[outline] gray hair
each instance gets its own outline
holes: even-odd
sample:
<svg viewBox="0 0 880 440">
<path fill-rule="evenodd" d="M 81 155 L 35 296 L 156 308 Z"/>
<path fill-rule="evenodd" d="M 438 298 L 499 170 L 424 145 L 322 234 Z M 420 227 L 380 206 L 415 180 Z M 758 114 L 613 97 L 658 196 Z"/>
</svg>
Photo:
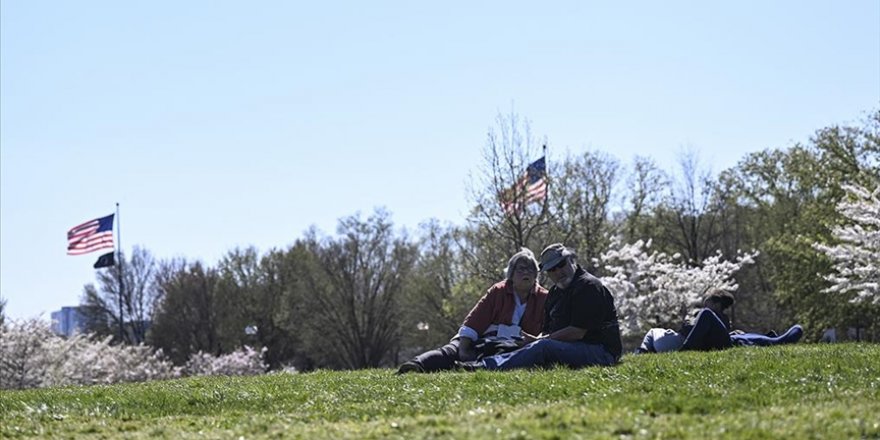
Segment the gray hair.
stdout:
<svg viewBox="0 0 880 440">
<path fill-rule="evenodd" d="M 515 254 L 509 259 L 506 270 L 506 277 L 508 281 L 513 279 L 515 269 L 518 263 L 524 262 L 534 268 L 537 273 L 538 269 L 538 263 L 532 251 L 527 248 L 523 247 L 520 251 Z"/>
</svg>

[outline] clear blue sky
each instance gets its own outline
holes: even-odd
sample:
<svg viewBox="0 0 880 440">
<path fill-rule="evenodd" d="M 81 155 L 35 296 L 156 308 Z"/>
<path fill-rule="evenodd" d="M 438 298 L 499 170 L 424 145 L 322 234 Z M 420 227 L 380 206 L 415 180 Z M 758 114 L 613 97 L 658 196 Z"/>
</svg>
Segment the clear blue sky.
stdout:
<svg viewBox="0 0 880 440">
<path fill-rule="evenodd" d="M 669 170 L 683 147 L 693 148 L 716 171 L 732 166 L 746 153 L 805 141 L 819 127 L 857 122 L 880 104 L 880 1 L 647 2 L 623 5 L 578 1 L 546 2 L 169 2 L 1 0 L 0 15 L 0 296 L 8 300 L 8 313 L 15 318 L 31 317 L 78 303 L 84 284 L 95 281 L 91 266 L 99 253 L 67 257 L 65 234 L 70 227 L 121 208 L 123 249 L 140 244 L 160 258 L 180 256 L 212 263 L 235 246 L 287 247 L 311 225 L 332 234 L 339 218 L 385 205 L 399 226 L 411 229 L 430 217 L 461 224 L 468 208 L 467 177 L 476 170 L 487 132 L 497 113 L 512 108 L 532 121 L 533 134 L 547 138 L 554 154 L 601 149 L 628 163 L 635 154 L 651 156 Z"/>
</svg>

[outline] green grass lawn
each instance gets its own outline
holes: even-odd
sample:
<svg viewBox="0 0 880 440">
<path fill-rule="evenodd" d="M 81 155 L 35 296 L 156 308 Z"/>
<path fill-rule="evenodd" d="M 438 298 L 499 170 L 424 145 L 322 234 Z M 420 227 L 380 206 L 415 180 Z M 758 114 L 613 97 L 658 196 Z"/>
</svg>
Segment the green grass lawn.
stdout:
<svg viewBox="0 0 880 440">
<path fill-rule="evenodd" d="M 611 368 L 566 369 L 395 376 L 391 370 L 281 374 L 242 378 L 212 377 L 126 385 L 10 391 L 0 391 L 0 437 L 191 438 L 554 438 L 799 438 L 880 438 L 880 346 L 863 344 L 801 345 L 769 348 L 738 348 L 722 352 L 627 356 L 619 366 Z"/>
</svg>

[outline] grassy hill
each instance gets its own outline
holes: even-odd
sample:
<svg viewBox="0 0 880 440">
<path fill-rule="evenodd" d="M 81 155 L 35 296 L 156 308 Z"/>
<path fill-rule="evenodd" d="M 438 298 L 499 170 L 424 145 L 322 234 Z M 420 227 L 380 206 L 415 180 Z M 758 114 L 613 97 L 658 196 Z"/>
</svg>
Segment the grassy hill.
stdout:
<svg viewBox="0 0 880 440">
<path fill-rule="evenodd" d="M 395 376 L 391 370 L 281 374 L 242 378 L 210 377 L 126 385 L 0 392 L 0 437 L 7 438 L 142 438 L 465 438 L 763 438 L 880 438 L 880 345 L 844 344 L 838 345 L 802 345 L 768 348 L 739 348 L 721 352 L 626 356 L 619 367 L 566 370 L 463 373 Z"/>
</svg>

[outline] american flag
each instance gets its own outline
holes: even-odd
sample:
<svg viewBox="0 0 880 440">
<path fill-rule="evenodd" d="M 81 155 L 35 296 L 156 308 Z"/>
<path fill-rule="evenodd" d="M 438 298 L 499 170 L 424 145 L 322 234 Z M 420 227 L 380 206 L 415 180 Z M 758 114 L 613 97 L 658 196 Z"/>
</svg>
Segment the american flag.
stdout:
<svg viewBox="0 0 880 440">
<path fill-rule="evenodd" d="M 502 207 L 506 214 L 510 214 L 520 209 L 529 203 L 539 201 L 543 201 L 547 195 L 547 185 L 545 157 L 542 157 L 527 166 L 526 172 L 515 185 L 502 196 Z"/>
<path fill-rule="evenodd" d="M 89 253 L 97 250 L 114 247 L 113 236 L 113 232 L 112 234 L 114 213 L 105 217 L 94 219 L 74 227 L 69 230 L 67 234 L 68 240 L 68 255 L 79 255 Z"/>
</svg>

